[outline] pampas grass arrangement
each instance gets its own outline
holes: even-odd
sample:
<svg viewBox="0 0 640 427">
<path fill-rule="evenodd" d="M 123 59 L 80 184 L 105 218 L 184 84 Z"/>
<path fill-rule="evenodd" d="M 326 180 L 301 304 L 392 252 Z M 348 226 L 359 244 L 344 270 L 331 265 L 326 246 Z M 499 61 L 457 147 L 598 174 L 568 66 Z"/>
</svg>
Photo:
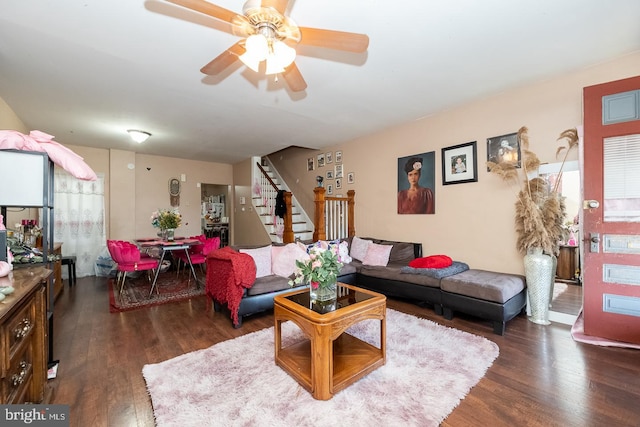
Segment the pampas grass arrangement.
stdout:
<svg viewBox="0 0 640 427">
<path fill-rule="evenodd" d="M 565 235 L 566 229 L 562 227 L 566 212 L 565 198 L 558 193 L 558 185 L 561 180 L 563 168 L 570 150 L 578 145 L 578 130 L 574 128 L 563 131 L 558 139 L 566 144 L 559 147 L 555 156 L 565 152 L 555 185 L 551 189 L 544 179 L 537 177 L 529 179 L 527 175 L 539 169 L 540 161 L 536 154 L 529 149 L 528 128 L 523 126 L 518 130 L 518 139 L 520 143 L 522 156 L 521 169 L 516 168 L 516 162 L 486 163 L 491 173 L 495 174 L 505 181 L 514 184 L 520 189 L 516 198 L 515 229 L 518 236 L 516 245 L 519 252 L 524 255 L 532 248 L 536 247 L 541 248 L 545 253 L 557 255 L 559 251 L 559 243 Z"/>
</svg>

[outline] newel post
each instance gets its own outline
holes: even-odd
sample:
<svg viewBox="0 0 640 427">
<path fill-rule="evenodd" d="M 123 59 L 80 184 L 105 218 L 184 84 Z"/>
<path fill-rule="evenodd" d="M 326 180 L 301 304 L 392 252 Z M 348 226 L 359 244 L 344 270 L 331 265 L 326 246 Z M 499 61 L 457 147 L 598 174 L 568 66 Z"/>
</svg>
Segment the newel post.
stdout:
<svg viewBox="0 0 640 427">
<path fill-rule="evenodd" d="M 286 211 L 283 220 L 284 224 L 283 235 L 283 243 L 293 243 L 295 240 L 292 223 L 292 206 L 291 202 L 292 194 L 290 191 L 284 191 L 284 200 L 286 207 Z"/>
<path fill-rule="evenodd" d="M 314 187 L 314 202 L 315 206 L 314 219 L 314 226 L 313 241 L 326 240 L 325 221 L 325 187 Z"/>
<path fill-rule="evenodd" d="M 355 236 L 355 190 L 350 190 L 347 192 L 348 202 L 348 237 L 352 237 Z"/>
</svg>

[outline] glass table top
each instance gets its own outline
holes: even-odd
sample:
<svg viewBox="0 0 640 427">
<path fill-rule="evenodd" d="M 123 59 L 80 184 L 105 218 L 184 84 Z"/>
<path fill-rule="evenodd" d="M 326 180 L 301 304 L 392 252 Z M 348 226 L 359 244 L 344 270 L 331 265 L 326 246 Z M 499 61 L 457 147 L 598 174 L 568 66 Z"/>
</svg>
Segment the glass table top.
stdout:
<svg viewBox="0 0 640 427">
<path fill-rule="evenodd" d="M 337 288 L 337 298 L 334 300 L 312 303 L 310 299 L 310 294 L 308 290 L 285 297 L 287 299 L 302 306 L 321 314 L 327 313 L 373 298 L 374 295 L 355 289 L 350 288 L 338 283 Z"/>
</svg>

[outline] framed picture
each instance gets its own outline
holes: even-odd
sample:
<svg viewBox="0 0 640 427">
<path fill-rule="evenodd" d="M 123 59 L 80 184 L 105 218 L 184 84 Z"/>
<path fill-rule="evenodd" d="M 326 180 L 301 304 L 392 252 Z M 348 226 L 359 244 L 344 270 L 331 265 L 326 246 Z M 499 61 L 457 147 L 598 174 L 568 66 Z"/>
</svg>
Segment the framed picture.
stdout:
<svg viewBox="0 0 640 427">
<path fill-rule="evenodd" d="M 353 184 L 355 181 L 354 173 L 352 172 L 351 172 L 347 174 L 347 183 L 349 184 Z"/>
<path fill-rule="evenodd" d="M 435 151 L 398 158 L 398 181 L 397 210 L 398 214 L 435 214 Z"/>
<path fill-rule="evenodd" d="M 307 159 L 307 170 L 309 171 L 313 171 L 315 168 L 315 162 L 313 157 L 311 157 Z"/>
<path fill-rule="evenodd" d="M 338 163 L 342 163 L 342 151 L 336 151 L 335 154 L 335 162 Z"/>
<path fill-rule="evenodd" d="M 335 167 L 335 178 L 343 178 L 343 165 L 341 164 L 336 164 Z"/>
<path fill-rule="evenodd" d="M 327 152 L 325 155 L 325 160 L 326 164 L 329 164 L 333 162 L 333 159 L 332 152 Z"/>
<path fill-rule="evenodd" d="M 325 157 L 324 153 L 322 153 L 317 155 L 317 163 L 318 167 L 324 167 L 325 163 Z"/>
<path fill-rule="evenodd" d="M 334 175 L 333 174 L 333 170 L 328 170 L 326 173 L 326 179 L 333 179 Z"/>
<path fill-rule="evenodd" d="M 477 169 L 477 142 L 471 142 L 445 148 L 442 148 L 442 177 L 443 185 L 456 184 L 472 182 L 477 182 L 478 178 Z"/>
<path fill-rule="evenodd" d="M 332 195 L 333 193 L 333 185 L 331 184 L 327 184 L 327 193 L 328 195 Z"/>
<path fill-rule="evenodd" d="M 487 139 L 487 161 L 496 163 L 507 162 L 513 162 L 517 168 L 521 167 L 521 152 L 520 143 L 517 132 L 509 134 L 493 137 Z M 486 171 L 491 171 L 488 167 Z"/>
<path fill-rule="evenodd" d="M 342 179 L 340 178 L 336 178 L 335 181 L 335 185 L 336 189 L 341 189 L 342 187 Z"/>
</svg>

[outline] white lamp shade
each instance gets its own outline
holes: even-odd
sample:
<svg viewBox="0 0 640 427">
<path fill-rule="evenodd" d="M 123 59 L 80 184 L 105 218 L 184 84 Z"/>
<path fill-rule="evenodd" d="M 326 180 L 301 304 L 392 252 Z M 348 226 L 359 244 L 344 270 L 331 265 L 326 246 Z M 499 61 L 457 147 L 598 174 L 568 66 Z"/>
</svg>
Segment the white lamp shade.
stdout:
<svg viewBox="0 0 640 427">
<path fill-rule="evenodd" d="M 255 34 L 249 37 L 248 37 L 245 43 L 246 53 L 244 54 L 248 54 L 259 61 L 265 60 L 269 52 L 269 48 L 267 40 L 263 35 L 259 34 Z"/>
<path fill-rule="evenodd" d="M 296 50 L 288 46 L 284 43 L 280 41 L 276 41 L 273 46 L 273 50 L 274 54 L 278 59 L 280 65 L 283 69 L 290 65 L 295 59 L 296 55 Z"/>
<path fill-rule="evenodd" d="M 284 72 L 284 69 L 294 61 L 296 54 L 295 50 L 291 48 L 282 42 L 276 41 L 273 45 L 273 53 L 267 57 L 267 67 L 265 73 L 268 75 L 280 73 Z"/>
<path fill-rule="evenodd" d="M 239 56 L 239 59 L 249 68 L 255 72 L 259 72 L 259 65 L 261 61 L 257 59 L 251 55 L 247 52 Z"/>
</svg>

